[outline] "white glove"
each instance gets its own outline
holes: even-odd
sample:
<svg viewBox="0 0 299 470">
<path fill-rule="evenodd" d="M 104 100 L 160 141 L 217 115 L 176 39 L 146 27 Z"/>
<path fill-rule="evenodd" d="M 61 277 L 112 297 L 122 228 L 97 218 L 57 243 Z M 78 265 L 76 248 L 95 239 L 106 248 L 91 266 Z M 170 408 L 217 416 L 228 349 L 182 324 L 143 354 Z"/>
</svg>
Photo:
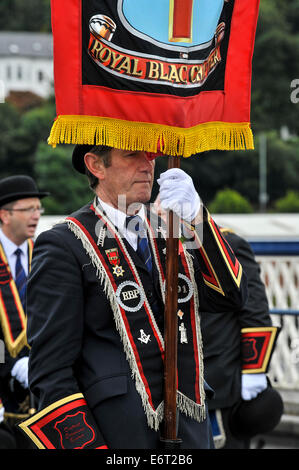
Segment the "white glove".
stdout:
<svg viewBox="0 0 299 470">
<path fill-rule="evenodd" d="M 29 358 L 28 357 L 24 357 L 20 359 L 14 364 L 14 365 L 11 371 L 11 375 L 19 381 L 24 388 L 28 388 L 28 362 Z"/>
<path fill-rule="evenodd" d="M 174 211 L 179 217 L 189 222 L 194 220 L 200 209 L 201 201 L 199 196 L 194 187 L 192 178 L 182 170 L 178 168 L 173 168 L 162 173 L 157 181 L 160 186 L 160 191 L 159 195 L 162 209 Z"/>
<path fill-rule="evenodd" d="M 0 399 L 0 423 L 2 423 L 4 419 L 4 405 L 3 407 L 2 403 Z"/>
<path fill-rule="evenodd" d="M 242 374 L 241 391 L 241 395 L 243 400 L 250 400 L 254 398 L 261 392 L 267 388 L 267 379 L 266 375 L 261 373 L 255 374 L 248 374 L 244 373 L 246 374 Z"/>
</svg>

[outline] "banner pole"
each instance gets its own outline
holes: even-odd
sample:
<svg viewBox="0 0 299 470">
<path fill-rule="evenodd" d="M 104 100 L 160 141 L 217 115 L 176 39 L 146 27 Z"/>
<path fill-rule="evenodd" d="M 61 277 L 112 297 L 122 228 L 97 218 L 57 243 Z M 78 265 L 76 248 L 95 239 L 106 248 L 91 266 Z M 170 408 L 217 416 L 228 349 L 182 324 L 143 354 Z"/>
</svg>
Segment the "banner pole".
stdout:
<svg viewBox="0 0 299 470">
<path fill-rule="evenodd" d="M 177 436 L 177 411 L 176 402 L 177 380 L 177 347 L 178 321 L 177 316 L 178 280 L 179 233 L 180 218 L 172 211 L 168 211 L 168 221 L 166 247 L 166 285 L 165 300 L 164 323 L 164 340 L 165 348 L 164 371 L 164 424 L 163 433 L 161 439 L 162 446 L 166 449 L 179 448 L 181 441 Z M 168 168 L 180 168 L 180 157 L 176 157 L 168 156 Z"/>
</svg>

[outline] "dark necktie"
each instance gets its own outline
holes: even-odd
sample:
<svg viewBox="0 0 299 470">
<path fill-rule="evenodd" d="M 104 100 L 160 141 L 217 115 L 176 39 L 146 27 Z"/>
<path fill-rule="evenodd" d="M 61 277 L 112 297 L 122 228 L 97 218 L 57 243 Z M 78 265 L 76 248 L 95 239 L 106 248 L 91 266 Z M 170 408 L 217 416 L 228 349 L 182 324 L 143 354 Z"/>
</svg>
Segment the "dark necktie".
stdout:
<svg viewBox="0 0 299 470">
<path fill-rule="evenodd" d="M 149 273 L 152 273 L 152 260 L 151 253 L 147 236 L 142 220 L 139 216 L 128 216 L 126 219 L 126 225 L 128 229 L 134 232 L 138 235 L 137 244 L 137 248 L 136 252 L 143 261 Z"/>
<path fill-rule="evenodd" d="M 15 283 L 17 287 L 19 294 L 20 299 L 24 309 L 25 309 L 26 289 L 27 281 L 27 277 L 21 262 L 21 257 L 22 251 L 19 247 L 15 252 L 15 253 L 17 257 L 16 261 L 15 274 Z"/>
<path fill-rule="evenodd" d="M 146 231 L 144 227 L 142 219 L 138 216 L 128 216 L 126 219 L 126 225 L 127 229 L 132 231 L 138 234 L 137 245 L 137 253 L 146 266 L 149 273 L 153 276 L 152 265 L 152 258 Z M 159 325 L 162 332 L 163 330 L 163 314 L 160 313 L 164 311 L 159 308 L 157 296 L 153 295 L 151 298 L 151 307 Z"/>
</svg>

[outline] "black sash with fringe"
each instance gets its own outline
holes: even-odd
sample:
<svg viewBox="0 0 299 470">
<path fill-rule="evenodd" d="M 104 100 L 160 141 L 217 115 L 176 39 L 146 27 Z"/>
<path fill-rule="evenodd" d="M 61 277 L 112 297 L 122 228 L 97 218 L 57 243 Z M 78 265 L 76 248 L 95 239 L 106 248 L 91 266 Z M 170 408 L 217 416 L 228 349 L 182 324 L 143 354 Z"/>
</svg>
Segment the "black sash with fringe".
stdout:
<svg viewBox="0 0 299 470">
<path fill-rule="evenodd" d="M 111 305 L 117 330 L 118 330 L 137 390 L 141 397 L 149 426 L 157 430 L 163 417 L 163 381 L 164 359 L 164 341 L 144 289 L 141 269 L 139 273 L 120 233 L 99 207 L 92 203 L 90 212 L 82 212 L 76 217 L 67 217 L 68 227 L 82 243 L 96 270 L 97 276 Z M 198 310 L 198 294 L 194 279 L 193 266 L 191 257 L 181 245 L 180 250 L 178 300 L 178 328 L 177 403 L 179 410 L 200 422 L 205 416 L 201 338 Z M 159 274 L 160 289 L 165 300 L 165 255 L 163 251 L 166 243 L 161 239 L 161 227 L 153 228 L 148 218 L 146 222 L 153 260 Z"/>
</svg>

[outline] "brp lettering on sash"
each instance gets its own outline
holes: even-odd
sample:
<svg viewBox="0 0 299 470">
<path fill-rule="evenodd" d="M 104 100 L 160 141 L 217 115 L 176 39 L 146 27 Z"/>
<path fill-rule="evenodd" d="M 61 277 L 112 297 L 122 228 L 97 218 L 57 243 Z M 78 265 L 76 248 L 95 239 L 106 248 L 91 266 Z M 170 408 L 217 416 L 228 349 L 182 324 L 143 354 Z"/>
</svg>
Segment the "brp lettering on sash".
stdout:
<svg viewBox="0 0 299 470">
<path fill-rule="evenodd" d="M 138 311 L 142 306 L 145 300 L 145 296 L 142 289 L 138 284 L 133 281 L 125 281 L 120 284 L 117 289 L 116 293 L 116 297 L 119 304 L 125 311 L 134 312 Z"/>
<path fill-rule="evenodd" d="M 125 292 L 122 293 L 123 299 L 124 300 L 136 299 L 139 295 L 139 293 L 137 289 L 133 290 Z"/>
</svg>

